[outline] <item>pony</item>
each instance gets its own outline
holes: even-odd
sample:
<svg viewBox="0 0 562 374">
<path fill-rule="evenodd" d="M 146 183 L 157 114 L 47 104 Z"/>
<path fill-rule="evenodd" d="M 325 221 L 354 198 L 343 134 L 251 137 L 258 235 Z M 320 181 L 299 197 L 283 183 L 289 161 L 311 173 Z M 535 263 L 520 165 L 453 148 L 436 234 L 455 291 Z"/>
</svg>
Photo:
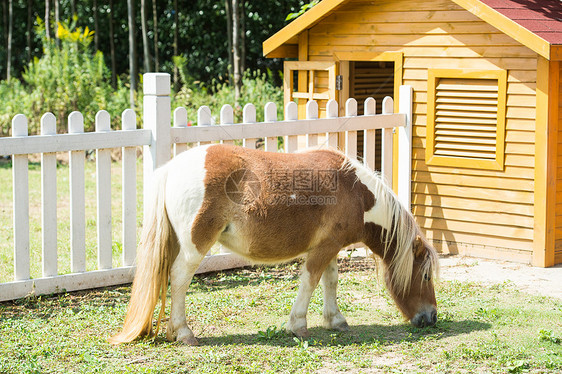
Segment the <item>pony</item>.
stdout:
<svg viewBox="0 0 562 374">
<path fill-rule="evenodd" d="M 113 344 L 130 342 L 139 337 L 153 335 L 153 316 L 159 297 L 162 304 L 155 328 L 157 335 L 164 312 L 169 279 L 171 290 L 171 311 L 166 330 L 166 339 L 196 346 L 198 342 L 186 321 L 185 302 L 187 289 L 201 261 L 216 242 L 254 263 L 268 264 L 286 262 L 301 256 L 305 258 L 300 277 L 300 286 L 286 325 L 287 331 L 303 339 L 309 336 L 306 316 L 313 290 L 321 283 L 323 291 L 323 319 L 325 328 L 341 331 L 349 331 L 349 325 L 337 306 L 336 295 L 338 277 L 337 256 L 341 249 L 355 243 L 363 243 L 382 260 L 386 285 L 399 309 L 412 324 L 419 327 L 434 325 L 437 320 L 436 302 L 432 277 L 437 271 L 438 259 L 436 251 L 424 237 L 410 212 L 406 210 L 380 176 L 358 162 L 333 149 L 317 149 L 294 153 L 272 153 L 229 145 L 213 144 L 193 148 L 180 154 L 155 171 L 152 189 L 146 198 L 150 208 L 144 220 L 131 296 L 122 331 L 108 339 Z"/>
</svg>

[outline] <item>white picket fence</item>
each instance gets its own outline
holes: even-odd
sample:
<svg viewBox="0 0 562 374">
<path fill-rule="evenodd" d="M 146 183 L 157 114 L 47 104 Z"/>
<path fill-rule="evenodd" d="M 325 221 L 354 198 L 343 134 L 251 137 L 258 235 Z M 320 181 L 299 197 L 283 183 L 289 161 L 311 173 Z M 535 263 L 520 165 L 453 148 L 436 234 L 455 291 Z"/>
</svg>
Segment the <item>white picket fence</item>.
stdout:
<svg viewBox="0 0 562 374">
<path fill-rule="evenodd" d="M 33 293 L 37 295 L 101 287 L 131 282 L 134 274 L 134 262 L 137 242 L 136 146 L 144 146 L 143 169 L 145 187 L 151 179 L 153 170 L 187 148 L 189 144 L 205 144 L 211 142 L 233 143 L 238 139 L 246 147 L 255 148 L 257 139 L 265 139 L 265 150 L 276 152 L 278 144 L 277 137 L 285 136 L 285 152 L 295 152 L 299 146 L 298 136 L 306 135 L 306 146 L 317 146 L 320 138 L 325 145 L 337 147 L 338 134 L 345 134 L 345 153 L 356 158 L 357 131 L 364 131 L 364 162 L 374 169 L 375 155 L 375 129 L 383 129 L 382 156 L 382 172 L 388 181 L 393 181 L 392 132 L 399 128 L 398 195 L 405 206 L 410 207 L 412 87 L 406 86 L 400 88 L 399 113 L 394 115 L 392 98 L 386 98 L 383 103 L 383 114 L 375 114 L 375 100 L 366 99 L 364 116 L 357 116 L 357 102 L 351 98 L 345 103 L 346 115 L 338 118 L 338 105 L 334 100 L 327 103 L 326 118 L 318 119 L 318 104 L 313 100 L 307 104 L 306 119 L 297 121 L 297 105 L 291 102 L 285 109 L 285 120 L 278 121 L 276 104 L 268 103 L 264 108 L 265 122 L 256 123 L 256 109 L 251 103 L 244 107 L 242 124 L 234 124 L 232 106 L 224 105 L 220 114 L 219 125 L 214 125 L 209 107 L 201 107 L 198 112 L 198 126 L 189 127 L 186 108 L 177 108 L 173 114 L 173 126 L 171 128 L 170 75 L 162 73 L 149 73 L 144 76 L 143 129 L 136 129 L 136 114 L 129 108 L 122 113 L 122 130 L 112 131 L 110 127 L 110 115 L 105 111 L 100 111 L 95 118 L 95 132 L 85 133 L 83 115 L 78 112 L 71 113 L 68 119 L 68 134 L 56 134 L 56 120 L 53 114 L 47 113 L 41 118 L 41 135 L 28 136 L 27 119 L 22 115 L 15 116 L 12 122 L 12 137 L 0 138 L 0 156 L 8 155 L 12 156 L 13 185 L 14 281 L 0 284 L 0 301 L 15 299 Z M 59 274 L 57 263 L 57 223 L 56 152 L 69 152 L 70 212 L 70 242 L 71 274 Z M 30 275 L 30 252 L 28 154 L 41 154 L 42 276 L 33 280 Z M 86 271 L 85 162 L 85 151 L 96 149 L 97 219 L 97 271 Z M 122 265 L 112 269 L 111 167 L 111 148 L 122 148 Z M 245 261 L 229 253 L 209 255 L 201 265 L 198 272 L 219 270 L 244 265 Z"/>
</svg>

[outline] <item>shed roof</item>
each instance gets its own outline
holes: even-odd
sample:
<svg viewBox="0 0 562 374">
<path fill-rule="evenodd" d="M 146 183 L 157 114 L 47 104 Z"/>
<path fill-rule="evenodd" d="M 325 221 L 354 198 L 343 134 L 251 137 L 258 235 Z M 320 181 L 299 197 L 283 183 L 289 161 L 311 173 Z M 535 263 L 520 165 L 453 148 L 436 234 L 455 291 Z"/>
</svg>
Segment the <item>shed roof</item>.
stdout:
<svg viewBox="0 0 562 374">
<path fill-rule="evenodd" d="M 562 1 L 558 0 L 450 0 L 521 43 L 547 59 L 556 60 L 562 60 Z M 317 5 L 286 26 L 263 43 L 263 52 L 266 57 L 290 57 L 288 52 L 283 49 L 293 44 L 297 44 L 297 36 L 303 31 L 315 25 L 349 0 L 323 0 Z"/>
<path fill-rule="evenodd" d="M 530 31 L 539 36 L 549 43 L 556 45 L 562 44 L 562 2 L 559 0 L 479 0 L 483 3 Z"/>
</svg>

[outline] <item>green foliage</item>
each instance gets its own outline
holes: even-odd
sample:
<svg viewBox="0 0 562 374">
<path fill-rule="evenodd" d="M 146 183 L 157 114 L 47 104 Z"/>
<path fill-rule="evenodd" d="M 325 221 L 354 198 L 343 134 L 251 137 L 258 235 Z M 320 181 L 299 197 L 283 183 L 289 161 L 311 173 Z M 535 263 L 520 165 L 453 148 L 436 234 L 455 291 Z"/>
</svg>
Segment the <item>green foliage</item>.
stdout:
<svg viewBox="0 0 562 374">
<path fill-rule="evenodd" d="M 316 5 L 321 1 L 319 0 L 312 0 L 310 3 L 302 5 L 299 11 L 291 13 L 288 14 L 285 20 L 288 21 L 292 20 L 297 18 Z"/>
<path fill-rule="evenodd" d="M 195 81 L 187 72 L 186 64 L 187 60 L 181 57 L 177 57 L 173 59 L 177 65 L 184 84 L 182 88 L 177 92 L 173 99 L 172 106 L 174 108 L 181 106 L 186 107 L 188 114 L 188 119 L 194 124 L 196 124 L 197 118 L 197 110 L 204 105 L 210 107 L 214 119 L 218 124 L 220 109 L 225 104 L 229 104 L 233 106 L 235 118 L 235 122 L 242 122 L 243 108 L 245 104 L 250 103 L 254 104 L 256 108 L 257 121 L 259 122 L 264 120 L 263 108 L 267 102 L 274 102 L 277 106 L 279 115 L 282 115 L 283 109 L 283 94 L 282 89 L 275 85 L 273 75 L 271 71 L 265 73 L 245 71 L 242 81 L 241 96 L 237 107 L 235 105 L 234 87 L 230 86 L 227 82 L 216 79 L 212 81 L 209 85 Z"/>
<path fill-rule="evenodd" d="M 5 136 L 9 135 L 9 130 L 11 127 L 11 122 L 14 115 L 22 112 L 22 105 L 25 109 L 26 107 L 28 96 L 24 87 L 20 81 L 16 79 L 12 79 L 9 81 L 0 81 L 0 135 Z"/>
<path fill-rule="evenodd" d="M 559 337 L 554 335 L 552 330 L 548 330 L 542 329 L 539 332 L 539 340 L 541 341 L 545 341 L 550 342 L 556 344 L 562 344 L 562 337 Z"/>
<path fill-rule="evenodd" d="M 258 333 L 258 340 L 263 340 L 267 341 L 274 340 L 280 337 L 284 336 L 284 332 L 283 327 L 279 328 L 276 327 L 278 326 L 273 325 L 272 326 L 268 326 L 266 330 L 259 330 Z"/>
<path fill-rule="evenodd" d="M 227 75 L 229 62 L 228 53 L 226 13 L 224 0 L 157 0 L 159 71 L 173 73 L 172 55 L 179 54 L 188 59 L 188 69 L 196 79 L 209 84 L 213 78 Z M 128 38 L 129 27 L 126 1 L 113 1 L 111 9 L 108 1 L 98 1 L 96 10 L 98 25 L 96 29 L 93 1 L 75 1 L 75 14 L 70 13 L 72 8 L 68 0 L 60 1 L 60 19 L 71 19 L 74 15 L 83 27 L 94 29 L 99 40 L 98 49 L 103 52 L 110 67 L 110 19 L 112 20 L 116 71 L 117 76 L 128 74 L 129 68 L 128 51 L 129 47 Z M 302 5 L 311 0 L 278 0 L 256 1 L 245 0 L 240 2 L 244 7 L 245 44 L 246 68 L 265 72 L 268 68 L 274 71 L 282 70 L 282 61 L 278 59 L 263 58 L 262 43 L 285 25 L 285 15 L 299 10 Z M 36 16 L 45 17 L 45 0 L 13 0 L 12 75 L 17 78 L 21 78 L 21 74 L 32 58 L 42 56 L 42 45 L 41 36 L 31 30 L 29 46 L 27 41 L 28 7 L 31 11 L 33 24 Z M 142 51 L 140 2 L 136 1 L 135 23 L 139 37 L 135 38 L 137 50 Z M 148 36 L 151 50 L 154 48 L 154 24 L 151 8 L 148 12 Z M 5 48 L 0 48 L 0 77 L 5 80 L 7 52 Z M 176 12 L 173 6 L 176 2 L 178 13 L 178 38 L 177 53 L 173 49 Z M 50 6 L 51 37 L 57 26 L 54 21 L 54 6 Z M 6 29 L 0 28 L 0 33 L 6 42 Z M 142 70 L 142 56 L 139 56 L 139 66 Z"/>
<path fill-rule="evenodd" d="M 54 39 L 47 40 L 43 22 L 38 18 L 37 32 L 43 34 L 43 56 L 30 62 L 22 75 L 22 83 L 14 78 L 10 83 L 4 82 L 0 83 L 0 92 L 8 92 L 0 98 L 0 123 L 3 134 L 7 134 L 12 116 L 18 113 L 24 113 L 29 119 L 29 130 L 31 134 L 40 132 L 40 117 L 47 112 L 52 112 L 57 117 L 59 132 L 65 131 L 67 117 L 73 111 L 80 111 L 84 115 L 86 132 L 94 129 L 93 119 L 98 111 L 104 109 L 108 111 L 114 119 L 114 126 L 117 126 L 121 112 L 128 107 L 128 90 L 121 82 L 115 90 L 110 85 L 110 75 L 101 52 L 93 52 L 91 46 L 94 31 L 76 26 L 75 19 L 71 24 L 59 23 L 57 32 L 60 41 L 57 45 Z"/>
<path fill-rule="evenodd" d="M 226 15 L 224 1 L 208 0 L 193 0 L 185 1 L 179 0 L 178 4 L 179 12 L 179 32 L 178 52 L 187 59 L 187 70 L 197 80 L 203 82 L 207 85 L 211 85 L 214 79 L 227 79 L 229 65 Z M 263 58 L 262 43 L 268 38 L 285 26 L 284 16 L 291 12 L 296 12 L 306 0 L 269 0 L 265 1 L 243 1 L 245 10 L 244 22 L 245 26 L 245 65 L 248 70 L 265 72 L 269 69 L 275 72 L 282 71 L 282 59 Z M 162 46 L 160 50 L 161 56 L 160 60 L 164 62 L 161 70 L 171 73 L 173 68 L 171 63 L 173 51 L 172 45 L 173 39 L 173 6 L 171 0 L 167 0 L 167 5 L 162 6 L 160 10 L 162 15 L 159 20 L 159 27 L 161 31 L 158 36 Z M 281 83 L 275 73 L 276 85 Z M 149 20 L 149 30 L 153 21 Z"/>
</svg>

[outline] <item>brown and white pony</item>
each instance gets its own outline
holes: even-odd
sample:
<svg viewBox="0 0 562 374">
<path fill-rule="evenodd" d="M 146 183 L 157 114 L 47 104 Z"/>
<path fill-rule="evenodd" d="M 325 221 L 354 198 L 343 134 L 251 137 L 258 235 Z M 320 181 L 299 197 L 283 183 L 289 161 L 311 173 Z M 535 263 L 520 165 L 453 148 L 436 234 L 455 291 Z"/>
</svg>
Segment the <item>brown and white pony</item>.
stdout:
<svg viewBox="0 0 562 374">
<path fill-rule="evenodd" d="M 358 162 L 334 150 L 313 150 L 292 154 L 263 152 L 234 146 L 216 144 L 193 148 L 181 154 L 156 171 L 152 196 L 146 196 L 153 209 L 145 218 L 130 303 L 122 331 L 108 340 L 115 344 L 129 342 L 140 336 L 152 335 L 153 313 L 160 297 L 162 306 L 156 327 L 156 333 L 164 313 L 168 279 L 171 284 L 171 314 L 167 327 L 167 339 L 193 345 L 198 343 L 186 322 L 185 309 L 186 292 L 196 270 L 208 251 L 217 241 L 232 251 L 256 263 L 279 263 L 305 255 L 300 287 L 286 329 L 299 337 L 308 337 L 306 316 L 311 296 L 318 283 L 322 282 L 324 301 L 323 315 L 325 328 L 344 331 L 350 328 L 337 306 L 336 293 L 338 275 L 336 257 L 341 249 L 351 244 L 361 242 L 368 246 L 384 263 L 386 284 L 401 312 L 416 326 L 435 325 L 437 318 L 435 294 L 431 277 L 438 265 L 436 251 L 424 238 L 412 215 L 404 208 L 390 188 L 374 173 Z"/>
</svg>

